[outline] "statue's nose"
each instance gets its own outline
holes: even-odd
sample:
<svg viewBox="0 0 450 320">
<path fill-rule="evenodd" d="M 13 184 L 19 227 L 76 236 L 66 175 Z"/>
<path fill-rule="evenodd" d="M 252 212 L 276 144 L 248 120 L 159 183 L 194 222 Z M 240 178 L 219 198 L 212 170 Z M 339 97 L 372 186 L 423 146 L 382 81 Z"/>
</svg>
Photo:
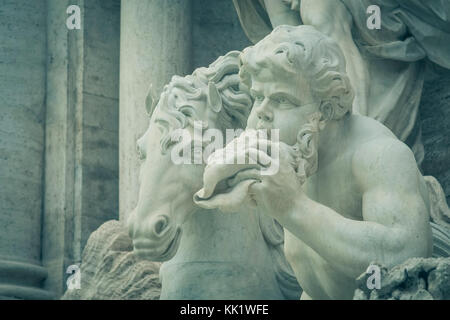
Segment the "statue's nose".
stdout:
<svg viewBox="0 0 450 320">
<path fill-rule="evenodd" d="M 273 119 L 273 113 L 269 105 L 269 100 L 267 99 L 265 99 L 258 108 L 257 111 L 258 120 L 266 122 L 271 122 Z"/>
<path fill-rule="evenodd" d="M 261 113 L 263 114 L 258 114 L 258 119 L 265 122 L 270 122 L 274 119 L 273 118 L 272 114 L 268 113 Z"/>
</svg>

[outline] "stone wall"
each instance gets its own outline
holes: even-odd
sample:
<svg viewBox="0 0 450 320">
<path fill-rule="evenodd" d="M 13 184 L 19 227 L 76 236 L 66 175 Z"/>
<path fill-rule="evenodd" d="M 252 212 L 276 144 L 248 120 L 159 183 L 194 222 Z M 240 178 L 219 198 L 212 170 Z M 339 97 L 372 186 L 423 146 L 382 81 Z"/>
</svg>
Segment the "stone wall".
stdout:
<svg viewBox="0 0 450 320">
<path fill-rule="evenodd" d="M 83 157 L 82 161 L 83 169 L 83 185 L 82 196 L 84 201 L 83 206 L 82 229 L 86 231 L 82 233 L 81 246 L 84 247 L 91 233 L 99 227 L 105 221 L 118 217 L 118 169 L 119 79 L 120 25 L 120 0 L 90 0 L 85 2 L 85 43 L 84 52 L 85 56 L 84 69 L 83 106 Z"/>
<path fill-rule="evenodd" d="M 192 64 L 193 69 L 200 67 L 207 66 L 219 57 L 232 50 L 241 50 L 252 44 L 247 38 L 241 26 L 234 6 L 232 0 L 193 0 L 193 36 L 192 55 L 193 59 Z"/>
</svg>

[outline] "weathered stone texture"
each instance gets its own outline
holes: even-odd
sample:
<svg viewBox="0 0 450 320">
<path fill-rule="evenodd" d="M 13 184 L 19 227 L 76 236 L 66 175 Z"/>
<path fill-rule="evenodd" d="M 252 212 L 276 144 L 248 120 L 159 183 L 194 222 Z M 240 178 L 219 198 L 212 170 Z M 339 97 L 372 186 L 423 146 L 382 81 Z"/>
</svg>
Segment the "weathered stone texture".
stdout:
<svg viewBox="0 0 450 320">
<path fill-rule="evenodd" d="M 50 274 L 45 285 L 59 297 L 64 291 L 67 267 L 81 260 L 81 252 L 90 234 L 106 221 L 118 217 L 118 121 L 120 22 L 120 0 L 92 0 L 88 1 L 74 0 L 47 0 L 47 75 L 45 173 L 43 240 L 42 258 Z M 69 4 L 79 5 L 81 12 L 81 30 L 68 30 L 65 26 L 67 17 L 66 10 Z"/>
<path fill-rule="evenodd" d="M 83 248 L 90 234 L 100 226 L 103 222 L 111 219 L 118 218 L 119 178 L 118 148 L 119 116 L 119 75 L 120 31 L 120 0 L 90 0 L 84 2 L 84 17 L 85 21 L 84 46 L 83 101 L 83 149 L 82 154 L 83 178 L 82 197 L 83 201 L 82 218 L 81 248 Z"/>
<path fill-rule="evenodd" d="M 192 40 L 193 44 L 192 49 L 192 65 L 193 69 L 207 66 L 219 57 L 232 50 L 242 50 L 246 47 L 252 44 L 247 38 L 241 26 L 235 9 L 231 0 L 195 0 L 192 5 L 193 7 L 193 33 Z"/>
<path fill-rule="evenodd" d="M 34 1 L 30 3 L 21 1 L 2 1 L 0 13 L 0 140 L 0 256 L 8 256 L 18 260 L 36 262 L 40 260 L 40 230 L 42 206 L 42 192 L 44 136 L 46 52 L 46 28 L 45 1 Z"/>
<path fill-rule="evenodd" d="M 132 241 L 129 237 L 126 229 L 120 221 L 112 220 L 105 223 L 97 230 L 92 234 L 83 252 L 83 257 L 81 267 L 81 288 L 68 290 L 65 294 L 62 299 L 67 300 L 114 300 L 119 299 L 154 300 L 159 299 L 161 287 L 159 280 L 159 268 L 160 264 L 156 262 L 150 262 L 138 259 L 132 252 L 133 248 Z"/>
<path fill-rule="evenodd" d="M 0 298 L 35 299 L 45 299 L 53 297 L 50 293 L 41 289 L 42 282 L 47 276 L 47 270 L 41 266 L 41 237 L 44 147 L 44 136 L 46 76 L 46 0 L 24 1 L 5 0 L 0 2 Z"/>
<path fill-rule="evenodd" d="M 381 271 L 381 288 L 370 290 L 367 287 L 367 279 L 371 274 L 363 274 L 357 279 L 358 289 L 355 291 L 354 300 L 383 300 L 387 299 L 394 300 L 433 300 L 450 299 L 450 258 L 431 258 L 427 259 L 423 258 L 413 258 L 389 270 L 379 264 Z"/>
<path fill-rule="evenodd" d="M 420 115 L 422 123 L 422 138 L 425 150 L 425 157 L 422 166 L 423 171 L 425 175 L 432 175 L 440 182 L 445 192 L 448 204 L 450 204 L 450 109 L 450 71 L 445 71 L 441 70 L 439 75 L 430 80 L 425 82 L 420 109 Z"/>
</svg>

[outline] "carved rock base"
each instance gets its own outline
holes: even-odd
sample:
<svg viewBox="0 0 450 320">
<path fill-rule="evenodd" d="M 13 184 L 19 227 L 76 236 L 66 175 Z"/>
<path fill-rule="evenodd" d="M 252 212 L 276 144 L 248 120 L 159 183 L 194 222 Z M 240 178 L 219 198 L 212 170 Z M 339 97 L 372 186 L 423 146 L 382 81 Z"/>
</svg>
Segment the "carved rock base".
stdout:
<svg viewBox="0 0 450 320">
<path fill-rule="evenodd" d="M 133 246 L 126 229 L 122 223 L 116 220 L 112 220 L 105 223 L 91 235 L 84 250 L 80 269 L 81 281 L 80 289 L 75 289 L 67 290 L 62 299 L 65 300 L 155 300 L 159 299 L 161 289 L 161 285 L 159 279 L 159 271 L 160 263 L 141 260 L 132 253 Z"/>
<path fill-rule="evenodd" d="M 450 258 L 413 258 L 389 270 L 380 265 L 381 273 L 381 288 L 370 290 L 367 287 L 367 279 L 372 274 L 363 274 L 357 280 L 359 288 L 355 291 L 354 300 L 360 300 L 445 300 L 450 299 Z"/>
</svg>

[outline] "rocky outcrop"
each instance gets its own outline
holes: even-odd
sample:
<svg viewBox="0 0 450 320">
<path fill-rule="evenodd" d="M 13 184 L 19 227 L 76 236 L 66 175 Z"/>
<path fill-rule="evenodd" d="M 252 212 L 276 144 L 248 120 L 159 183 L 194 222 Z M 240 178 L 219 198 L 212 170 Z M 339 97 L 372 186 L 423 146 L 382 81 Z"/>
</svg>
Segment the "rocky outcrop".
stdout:
<svg viewBox="0 0 450 320">
<path fill-rule="evenodd" d="M 91 235 L 84 250 L 80 269 L 81 281 L 80 289 L 68 289 L 61 299 L 66 300 L 154 300 L 159 299 L 161 289 L 161 285 L 159 279 L 159 271 L 160 263 L 141 260 L 133 254 L 133 248 L 132 241 L 129 236 L 126 229 L 120 221 L 112 220 L 105 223 Z"/>
<path fill-rule="evenodd" d="M 374 289 L 370 290 L 367 285 L 367 281 L 372 274 L 363 274 L 357 280 L 358 288 L 355 292 L 354 299 L 359 300 L 435 300 L 450 299 L 450 258 L 413 258 L 389 270 L 382 266 L 377 264 L 381 271 L 381 284 L 380 289 Z"/>
</svg>

